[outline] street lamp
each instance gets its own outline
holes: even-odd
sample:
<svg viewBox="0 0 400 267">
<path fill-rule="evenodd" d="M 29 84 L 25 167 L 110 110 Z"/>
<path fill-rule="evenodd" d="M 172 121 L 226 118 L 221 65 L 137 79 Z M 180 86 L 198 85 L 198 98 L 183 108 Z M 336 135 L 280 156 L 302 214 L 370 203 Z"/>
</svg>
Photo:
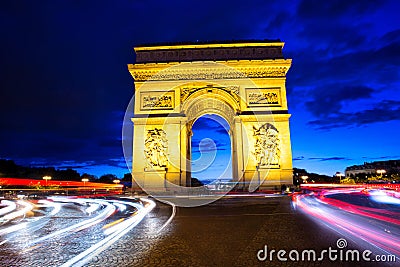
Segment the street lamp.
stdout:
<svg viewBox="0 0 400 267">
<path fill-rule="evenodd" d="M 120 183 L 120 180 L 118 179 L 114 179 L 113 182 L 116 186 L 117 185 Z M 116 190 L 116 188 L 113 189 Z"/>
<path fill-rule="evenodd" d="M 51 180 L 51 176 L 44 176 L 43 178 L 45 181 L 45 185 L 47 188 L 48 180 Z"/>
<path fill-rule="evenodd" d="M 339 177 L 339 183 L 341 183 L 341 177 L 342 177 L 346 176 L 344 174 L 340 172 L 336 172 L 335 176 L 338 177 Z"/>
<path fill-rule="evenodd" d="M 307 179 L 310 178 L 306 175 L 305 175 L 301 176 L 301 177 L 303 181 L 303 183 L 307 183 Z"/>
<path fill-rule="evenodd" d="M 380 178 L 382 178 L 383 174 L 386 173 L 386 170 L 382 169 L 376 170 L 376 171 L 379 175 L 380 173 Z"/>
<path fill-rule="evenodd" d="M 86 183 L 87 182 L 90 180 L 88 178 L 83 178 L 82 181 L 84 184 L 84 188 Z"/>
</svg>

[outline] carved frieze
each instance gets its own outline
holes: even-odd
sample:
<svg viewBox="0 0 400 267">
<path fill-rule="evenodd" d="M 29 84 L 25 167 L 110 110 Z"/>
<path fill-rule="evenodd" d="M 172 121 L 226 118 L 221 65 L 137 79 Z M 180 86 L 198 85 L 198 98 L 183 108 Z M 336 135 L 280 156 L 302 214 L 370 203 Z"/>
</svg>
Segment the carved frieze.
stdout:
<svg viewBox="0 0 400 267">
<path fill-rule="evenodd" d="M 210 99 L 207 101 L 202 101 L 195 103 L 192 105 L 190 107 L 187 111 L 186 115 L 188 119 L 188 121 L 193 121 L 200 116 L 205 114 L 206 112 L 204 111 L 211 111 L 215 114 L 221 115 L 230 125 L 233 125 L 233 118 L 235 117 L 235 113 L 234 111 L 229 105 L 222 101 L 217 99 Z"/>
<path fill-rule="evenodd" d="M 149 80 L 153 81 L 172 80 L 202 80 L 225 79 L 257 78 L 278 77 L 285 77 L 287 71 L 287 67 L 257 67 L 253 68 L 237 68 L 237 71 L 231 71 L 224 68 L 218 69 L 212 69 L 212 70 L 204 68 L 189 69 L 185 70 L 181 69 L 178 70 L 174 68 L 160 71 L 152 70 L 131 70 L 131 73 L 136 81 L 145 81 Z"/>
<path fill-rule="evenodd" d="M 145 142 L 145 149 L 144 151 L 147 163 L 149 167 L 166 167 L 168 162 L 167 155 L 168 143 L 165 131 L 161 129 L 155 128 L 147 131 Z"/>
<path fill-rule="evenodd" d="M 246 100 L 249 107 L 266 106 L 280 106 L 282 105 L 281 100 L 280 88 L 246 88 Z"/>
<path fill-rule="evenodd" d="M 142 92 L 140 95 L 141 106 L 141 110 L 166 110 L 173 109 L 174 107 L 174 92 Z"/>
<path fill-rule="evenodd" d="M 239 86 L 228 86 L 224 87 L 206 86 L 184 86 L 182 87 L 181 88 L 181 103 L 183 103 L 189 96 L 198 91 L 206 89 L 207 90 L 222 90 L 226 92 L 232 96 L 238 103 L 239 101 Z"/>
<path fill-rule="evenodd" d="M 262 168 L 263 167 L 274 167 L 279 165 L 280 155 L 280 147 L 279 132 L 271 123 L 267 123 L 258 128 L 253 125 L 254 149 L 253 153 L 256 159 L 257 166 Z"/>
</svg>

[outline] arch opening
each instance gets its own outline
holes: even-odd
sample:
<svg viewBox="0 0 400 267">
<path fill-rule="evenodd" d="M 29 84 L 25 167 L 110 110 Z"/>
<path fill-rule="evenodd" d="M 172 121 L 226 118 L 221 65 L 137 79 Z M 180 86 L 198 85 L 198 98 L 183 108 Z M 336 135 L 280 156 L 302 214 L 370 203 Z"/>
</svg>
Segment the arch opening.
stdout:
<svg viewBox="0 0 400 267">
<path fill-rule="evenodd" d="M 191 174 L 191 182 L 192 186 L 201 185 L 201 184 L 208 185 L 215 187 L 221 184 L 232 182 L 232 143 L 231 128 L 226 119 L 219 115 L 212 113 L 206 113 L 195 119 L 192 126 L 192 133 L 190 142 Z"/>
</svg>

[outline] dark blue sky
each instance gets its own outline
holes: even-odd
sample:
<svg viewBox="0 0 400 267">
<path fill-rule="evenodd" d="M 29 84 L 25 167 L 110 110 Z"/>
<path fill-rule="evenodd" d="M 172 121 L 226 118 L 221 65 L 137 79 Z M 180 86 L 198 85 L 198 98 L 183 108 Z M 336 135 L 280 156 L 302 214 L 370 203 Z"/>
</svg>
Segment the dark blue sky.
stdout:
<svg viewBox="0 0 400 267">
<path fill-rule="evenodd" d="M 280 39 L 285 42 L 284 56 L 293 59 L 293 64 L 287 76 L 287 83 L 294 166 L 331 175 L 336 171 L 343 171 L 346 166 L 381 159 L 399 159 L 400 101 L 400 21 L 398 17 L 399 1 L 319 1 L 309 0 L 287 1 L 126 1 L 50 1 L 2 1 L 0 5 L 1 62 L 0 67 L 0 158 L 14 159 L 17 163 L 36 166 L 52 165 L 77 168 L 81 172 L 87 171 L 98 175 L 111 172 L 120 176 L 128 171 L 123 156 L 121 144 L 121 130 L 124 113 L 133 93 L 133 81 L 127 69 L 127 63 L 134 63 L 133 47 L 141 43 L 250 39 Z"/>
</svg>

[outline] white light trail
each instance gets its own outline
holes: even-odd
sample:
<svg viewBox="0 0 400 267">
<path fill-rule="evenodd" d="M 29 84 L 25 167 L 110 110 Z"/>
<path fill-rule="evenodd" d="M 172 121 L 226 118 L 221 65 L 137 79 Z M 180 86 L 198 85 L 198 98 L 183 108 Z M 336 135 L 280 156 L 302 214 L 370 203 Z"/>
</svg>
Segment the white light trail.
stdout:
<svg viewBox="0 0 400 267">
<path fill-rule="evenodd" d="M 39 220 L 53 216 L 58 213 L 61 209 L 61 205 L 58 203 L 51 202 L 46 200 L 39 200 L 38 203 L 53 207 L 53 209 L 50 213 L 45 216 L 43 216 L 35 218 L 28 222 L 23 222 L 16 225 L 13 225 L 0 230 L 0 235 L 8 234 L 11 233 L 24 229 L 28 230 L 32 232 L 33 232 L 43 227 L 47 222 L 41 223 L 38 222 Z"/>
<path fill-rule="evenodd" d="M 117 205 L 118 210 L 121 212 L 125 211 L 126 210 L 126 206 L 124 202 L 118 201 L 112 201 L 112 202 L 116 207 Z"/>
<path fill-rule="evenodd" d="M 82 266 L 91 260 L 92 258 L 108 248 L 119 239 L 131 230 L 156 206 L 155 202 L 148 199 L 141 198 L 140 200 L 149 204 L 147 205 L 138 207 L 140 208 L 137 213 L 133 215 L 128 219 L 119 224 L 118 229 L 114 231 L 107 237 L 101 241 L 97 243 L 85 251 L 79 254 L 62 265 L 61 267 L 69 267 L 71 266 L 78 267 Z M 135 206 L 139 204 L 133 203 L 129 203 Z"/>
<path fill-rule="evenodd" d="M 53 207 L 53 210 L 48 214 L 45 216 L 50 217 L 56 215 L 59 211 L 60 213 L 61 208 L 61 204 L 59 203 L 46 200 L 39 200 L 38 203 Z"/>
<path fill-rule="evenodd" d="M 400 205 L 400 199 L 396 198 L 397 197 L 388 196 L 386 192 L 379 190 L 374 190 L 369 192 L 370 196 L 371 194 L 371 199 L 376 202 L 387 204 L 391 204 Z"/>
<path fill-rule="evenodd" d="M 168 201 L 165 201 L 164 199 L 164 203 L 165 202 L 172 206 L 172 212 L 170 217 L 169 218 L 164 224 L 157 232 L 158 235 L 166 226 L 170 224 L 170 223 L 173 219 L 175 217 L 176 211 L 176 206 L 175 204 Z"/>
<path fill-rule="evenodd" d="M 0 202 L 4 205 L 6 205 L 6 207 L 0 209 L 0 216 L 11 212 L 17 208 L 15 207 L 17 207 L 15 202 L 7 200 L 3 200 Z"/>
<path fill-rule="evenodd" d="M 91 200 L 86 200 L 88 201 L 97 203 L 105 206 L 104 210 L 96 216 L 87 220 L 78 223 L 70 226 L 37 239 L 29 243 L 28 246 L 31 246 L 35 244 L 60 235 L 67 234 L 85 229 L 100 222 L 104 220 L 113 214 L 116 209 L 115 206 L 105 201 L 90 199 Z"/>
<path fill-rule="evenodd" d="M 14 212 L 9 213 L 1 218 L 1 221 L 6 222 L 7 222 L 16 218 L 19 217 L 23 216 L 28 212 L 32 210 L 34 206 L 30 203 L 26 201 L 20 200 L 18 200 L 17 203 L 18 204 L 23 207 L 21 210 L 18 210 Z"/>
<path fill-rule="evenodd" d="M 90 215 L 101 207 L 100 206 L 98 203 L 89 203 L 89 207 L 84 211 L 89 215 Z"/>
</svg>

